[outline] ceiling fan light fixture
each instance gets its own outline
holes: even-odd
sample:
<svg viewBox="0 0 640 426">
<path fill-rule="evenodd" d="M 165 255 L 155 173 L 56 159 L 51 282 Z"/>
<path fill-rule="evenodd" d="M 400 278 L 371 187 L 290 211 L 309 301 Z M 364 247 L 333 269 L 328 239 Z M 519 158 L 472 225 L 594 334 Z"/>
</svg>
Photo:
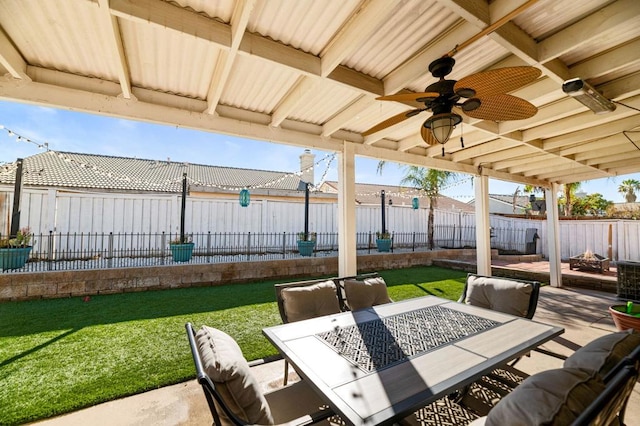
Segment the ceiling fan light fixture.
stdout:
<svg viewBox="0 0 640 426">
<path fill-rule="evenodd" d="M 462 106 L 463 111 L 467 112 L 472 111 L 480 107 L 481 105 L 481 100 L 477 98 L 471 98 L 466 101 L 462 103 L 461 108 Z"/>
<path fill-rule="evenodd" d="M 475 96 L 476 95 L 476 91 L 474 89 L 470 88 L 457 88 L 459 89 L 455 89 L 455 92 L 458 96 L 466 98 L 471 98 Z"/>
<path fill-rule="evenodd" d="M 445 144 L 449 139 L 454 127 L 462 121 L 462 117 L 460 115 L 453 113 L 444 113 L 440 114 L 435 114 L 424 122 L 423 126 L 430 129 L 434 138 L 441 144 Z"/>
</svg>

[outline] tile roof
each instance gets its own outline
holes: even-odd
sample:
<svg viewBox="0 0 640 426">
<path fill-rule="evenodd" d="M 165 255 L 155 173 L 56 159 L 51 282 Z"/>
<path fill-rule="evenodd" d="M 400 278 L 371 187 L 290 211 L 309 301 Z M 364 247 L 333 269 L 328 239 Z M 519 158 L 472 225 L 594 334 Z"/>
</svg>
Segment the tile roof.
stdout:
<svg viewBox="0 0 640 426">
<path fill-rule="evenodd" d="M 513 205 L 513 194 L 489 194 L 489 197 L 495 200 L 511 205 Z M 529 199 L 529 195 L 524 196 L 520 195 L 516 199 L 516 203 L 517 207 L 524 208 L 528 207 L 530 203 Z"/>
<path fill-rule="evenodd" d="M 303 190 L 304 184 L 299 176 L 292 173 L 204 165 L 167 161 L 64 152 L 47 151 L 23 159 L 23 184 L 32 186 L 66 188 L 130 191 L 182 192 L 182 175 L 186 172 L 190 185 L 213 188 L 221 190 L 228 189 L 235 190 L 243 187 L 288 190 Z M 0 167 L 0 184 L 13 184 L 15 180 L 16 162 Z"/>
</svg>

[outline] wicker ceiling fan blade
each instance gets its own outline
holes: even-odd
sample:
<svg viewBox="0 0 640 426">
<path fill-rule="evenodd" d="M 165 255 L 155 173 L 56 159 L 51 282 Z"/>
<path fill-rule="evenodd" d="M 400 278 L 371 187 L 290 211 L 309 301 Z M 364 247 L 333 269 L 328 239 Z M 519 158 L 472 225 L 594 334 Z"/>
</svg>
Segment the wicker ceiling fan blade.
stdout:
<svg viewBox="0 0 640 426">
<path fill-rule="evenodd" d="M 399 123 L 413 116 L 422 111 L 421 109 L 405 111 L 389 118 L 379 123 L 366 131 L 362 133 L 362 136 L 367 136 L 382 130 Z"/>
<path fill-rule="evenodd" d="M 420 129 L 420 133 L 422 138 L 427 144 L 431 146 L 439 144 L 438 143 L 438 141 L 434 138 L 432 134 L 431 129 L 421 126 Z"/>
<path fill-rule="evenodd" d="M 535 115 L 538 110 L 533 104 L 521 98 L 505 94 L 500 94 L 481 98 L 481 106 L 471 111 L 465 111 L 464 114 L 470 117 L 480 119 L 495 121 L 500 121 L 519 120 L 529 118 Z"/>
<path fill-rule="evenodd" d="M 490 70 L 473 74 L 458 80 L 454 87 L 454 91 L 458 92 L 459 90 L 467 88 L 473 89 L 476 94 L 475 96 L 481 98 L 495 95 L 508 93 L 536 80 L 541 75 L 541 71 L 536 68 L 528 66 L 521 66 L 519 67 L 507 67 Z"/>
<path fill-rule="evenodd" d="M 441 95 L 436 92 L 418 92 L 416 93 L 407 93 L 377 97 L 376 100 L 385 100 L 390 101 L 405 102 L 416 101 L 423 98 L 429 98 L 434 99 Z"/>
</svg>

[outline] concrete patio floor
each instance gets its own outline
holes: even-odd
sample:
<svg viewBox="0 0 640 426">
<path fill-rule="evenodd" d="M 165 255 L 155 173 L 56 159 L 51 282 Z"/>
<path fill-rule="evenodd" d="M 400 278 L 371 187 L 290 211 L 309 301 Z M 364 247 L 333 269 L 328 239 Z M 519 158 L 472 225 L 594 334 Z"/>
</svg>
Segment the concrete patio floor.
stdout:
<svg viewBox="0 0 640 426">
<path fill-rule="evenodd" d="M 212 419 L 203 392 L 194 379 L 186 382 L 137 395 L 97 405 L 93 407 L 36 423 L 41 426 L 106 425 L 212 425 Z M 546 286 L 541 289 L 538 307 L 533 320 L 565 327 L 565 333 L 555 340 L 543 345 L 543 348 L 569 356 L 575 350 L 596 338 L 616 330 L 608 310 L 608 306 L 621 303 L 614 294 L 591 290 L 572 288 L 554 288 Z M 535 352 L 529 357 L 524 357 L 518 364 L 517 368 L 529 374 L 563 366 L 561 360 Z M 283 364 L 281 360 L 264 366 L 254 367 L 254 371 L 264 389 L 269 390 L 282 384 Z M 625 419 L 627 424 L 632 425 L 640 424 L 640 384 L 636 384 L 628 406 Z"/>
</svg>

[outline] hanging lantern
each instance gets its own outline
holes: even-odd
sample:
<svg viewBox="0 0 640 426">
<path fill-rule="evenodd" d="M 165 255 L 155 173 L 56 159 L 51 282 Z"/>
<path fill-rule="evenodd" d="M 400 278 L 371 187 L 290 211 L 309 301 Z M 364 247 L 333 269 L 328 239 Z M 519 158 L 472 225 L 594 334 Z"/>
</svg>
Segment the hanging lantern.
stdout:
<svg viewBox="0 0 640 426">
<path fill-rule="evenodd" d="M 248 189 L 242 189 L 239 194 L 239 201 L 241 206 L 243 207 L 247 207 L 250 203 L 250 194 Z"/>
<path fill-rule="evenodd" d="M 412 200 L 412 208 L 414 209 L 418 209 L 419 207 L 419 199 L 418 197 L 414 197 Z"/>
</svg>

